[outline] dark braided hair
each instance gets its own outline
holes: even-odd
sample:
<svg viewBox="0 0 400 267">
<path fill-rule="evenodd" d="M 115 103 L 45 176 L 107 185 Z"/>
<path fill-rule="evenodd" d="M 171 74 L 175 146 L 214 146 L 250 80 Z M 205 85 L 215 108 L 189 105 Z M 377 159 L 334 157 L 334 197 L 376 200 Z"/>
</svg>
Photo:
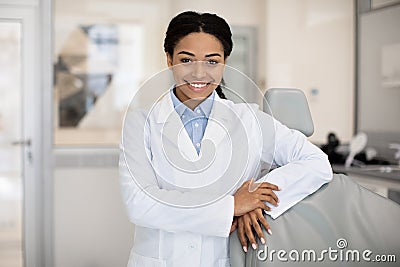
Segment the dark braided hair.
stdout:
<svg viewBox="0 0 400 267">
<path fill-rule="evenodd" d="M 199 13 L 192 11 L 187 11 L 182 13 L 181 13 L 174 17 L 169 24 L 164 41 L 164 51 L 172 56 L 176 45 L 183 38 L 191 33 L 198 32 L 202 32 L 210 34 L 217 38 L 222 44 L 224 51 L 224 58 L 227 58 L 231 53 L 233 47 L 232 34 L 229 26 L 225 20 L 215 14 L 205 13 Z M 226 99 L 224 94 L 220 85 L 215 90 L 221 99 Z"/>
</svg>

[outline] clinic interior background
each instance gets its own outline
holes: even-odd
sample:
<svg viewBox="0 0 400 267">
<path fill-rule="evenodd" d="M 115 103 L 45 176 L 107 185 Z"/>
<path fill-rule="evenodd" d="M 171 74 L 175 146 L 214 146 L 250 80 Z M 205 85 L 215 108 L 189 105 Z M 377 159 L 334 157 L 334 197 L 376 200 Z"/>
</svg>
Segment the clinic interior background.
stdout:
<svg viewBox="0 0 400 267">
<path fill-rule="evenodd" d="M 256 33 L 254 42 L 246 52 L 253 54 L 255 64 L 253 77 L 260 88 L 283 87 L 301 88 L 308 98 L 316 130 L 311 140 L 323 144 L 329 131 L 335 131 L 341 140 L 348 141 L 353 133 L 354 115 L 354 51 L 355 33 L 354 2 L 347 0 L 318 0 L 296 1 L 286 0 L 272 1 L 258 0 L 244 1 L 240 0 L 220 1 L 207 0 L 199 1 L 172 0 L 164 1 L 150 0 L 118 1 L 68 0 L 55 0 L 55 60 L 59 61 L 60 55 L 87 53 L 88 46 L 75 43 L 77 38 L 86 38 L 79 25 L 119 25 L 129 33 L 124 41 L 134 45 L 132 50 L 123 55 L 131 81 L 119 90 L 111 83 L 109 89 L 98 100 L 95 106 L 80 123 L 77 130 L 71 127 L 56 129 L 55 136 L 56 167 L 54 173 L 54 253 L 56 266 L 81 266 L 85 263 L 100 266 L 110 266 L 104 262 L 113 262 L 112 266 L 124 266 L 131 245 L 133 229 L 126 216 L 121 201 L 118 182 L 118 171 L 114 163 L 115 150 L 105 148 L 119 141 L 121 112 L 125 111 L 114 103 L 123 105 L 135 86 L 167 66 L 162 44 L 166 27 L 173 16 L 184 10 L 211 11 L 224 17 L 233 27 L 254 29 Z M 102 156 L 98 156 L 98 149 L 84 149 L 83 147 L 102 147 Z M 64 149 L 71 145 L 78 146 L 79 150 Z M 61 100 L 56 98 L 55 105 Z M 89 40 L 80 40 L 86 44 Z M 55 116 L 56 121 L 61 116 Z M 311 92 L 317 90 L 316 95 Z"/>
<path fill-rule="evenodd" d="M 74 54 L 81 55 L 90 53 L 90 44 L 86 34 L 80 29 L 80 25 L 117 25 L 120 34 L 126 32 L 119 42 L 125 52 L 116 57 L 126 70 L 120 70 L 120 76 L 128 75 L 126 79 L 115 77 L 93 107 L 76 127 L 56 127 L 55 138 L 56 167 L 54 173 L 54 253 L 56 266 L 82 266 L 94 261 L 102 266 L 111 266 L 104 262 L 113 262 L 112 266 L 123 266 L 126 262 L 132 239 L 133 227 L 128 221 L 120 198 L 117 169 L 115 163 L 115 150 L 105 148 L 115 146 L 119 140 L 121 115 L 135 87 L 157 72 L 166 68 L 166 61 L 163 49 L 163 39 L 169 20 L 183 10 L 209 11 L 220 15 L 226 19 L 233 29 L 243 34 L 243 38 L 251 39 L 247 44 L 238 38 L 232 56 L 244 50 L 245 54 L 237 61 L 249 61 L 250 66 L 234 65 L 248 73 L 262 90 L 274 87 L 293 87 L 302 89 L 307 95 L 316 130 L 311 140 L 318 143 L 325 143 L 327 132 L 334 131 L 344 141 L 348 141 L 353 134 L 354 122 L 354 84 L 355 80 L 354 59 L 355 25 L 354 2 L 349 0 L 305 0 L 300 1 L 282 0 L 276 1 L 254 0 L 247 1 L 237 0 L 222 1 L 148 0 L 103 1 L 83 0 L 55 0 L 55 62 Z M 111 72 L 113 67 L 95 62 L 90 67 L 70 61 L 76 71 L 94 71 L 99 67 Z M 57 86 L 62 86 L 63 72 L 56 69 Z M 59 112 L 60 95 L 55 95 L 55 112 Z M 100 147 L 102 152 L 101 158 L 97 149 L 84 149 L 83 147 Z M 106 28 L 109 32 L 108 38 L 114 38 L 112 28 Z M 71 145 L 81 147 L 78 149 L 65 149 Z M 55 118 L 55 125 L 59 125 L 59 114 Z"/>
<path fill-rule="evenodd" d="M 225 18 L 232 27 L 235 43 L 232 56 L 228 64 L 239 69 L 252 78 L 263 92 L 270 88 L 300 88 L 306 95 L 316 131 L 309 139 L 316 144 L 325 144 L 328 133 L 334 132 L 343 143 L 349 142 L 356 130 L 356 90 L 357 84 L 356 61 L 357 45 L 355 0 L 207 0 L 198 1 L 168 0 L 54 0 L 53 5 L 54 86 L 53 112 L 52 117 L 54 130 L 52 184 L 52 243 L 51 253 L 56 267 L 79 266 L 126 266 L 133 237 L 133 225 L 129 223 L 120 195 L 117 164 L 123 116 L 130 99 L 147 78 L 166 68 L 166 61 L 163 49 L 163 41 L 166 28 L 171 18 L 182 11 L 191 10 L 216 13 Z M 372 0 L 372 6 L 379 8 L 399 2 L 391 0 Z M 82 87 L 91 93 L 82 95 Z"/>
</svg>

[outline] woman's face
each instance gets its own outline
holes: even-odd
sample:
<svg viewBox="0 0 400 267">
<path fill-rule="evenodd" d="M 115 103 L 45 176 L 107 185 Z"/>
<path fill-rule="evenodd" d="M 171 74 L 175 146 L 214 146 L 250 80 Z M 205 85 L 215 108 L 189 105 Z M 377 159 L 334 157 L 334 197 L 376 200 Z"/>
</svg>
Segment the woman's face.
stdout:
<svg viewBox="0 0 400 267">
<path fill-rule="evenodd" d="M 167 54 L 168 67 L 173 67 L 173 72 L 176 84 L 176 96 L 183 102 L 196 99 L 201 100 L 208 97 L 221 81 L 225 62 L 223 46 L 217 38 L 210 34 L 199 32 L 195 32 L 188 35 L 181 39 L 175 47 L 173 55 Z"/>
</svg>

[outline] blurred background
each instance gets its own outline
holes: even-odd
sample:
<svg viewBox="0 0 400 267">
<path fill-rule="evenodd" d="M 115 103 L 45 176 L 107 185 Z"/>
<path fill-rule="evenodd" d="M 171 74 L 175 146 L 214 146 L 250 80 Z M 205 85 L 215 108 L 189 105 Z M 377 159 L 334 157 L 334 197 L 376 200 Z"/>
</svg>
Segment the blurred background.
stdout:
<svg viewBox="0 0 400 267">
<path fill-rule="evenodd" d="M 373 191 L 397 201 L 400 181 L 399 174 L 379 167 L 375 173 L 344 170 L 342 160 L 335 153 L 348 153 L 348 145 L 356 133 L 365 132 L 368 136 L 368 153 L 363 154 L 364 162 L 390 166 L 398 164 L 395 144 L 400 143 L 400 31 L 400 0 L 210 0 L 194 1 L 172 0 L 0 0 L 0 267 L 36 266 L 75 267 L 98 266 L 126 266 L 133 238 L 133 225 L 128 221 L 119 191 L 118 162 L 119 144 L 124 112 L 134 94 L 147 79 L 167 67 L 163 46 L 166 28 L 172 17 L 185 10 L 216 13 L 226 19 L 233 29 L 234 49 L 227 63 L 250 77 L 264 93 L 269 88 L 299 88 L 306 94 L 315 129 L 310 141 L 324 148 L 326 153 L 335 152 L 330 158 L 337 172 L 345 172 Z M 243 95 L 248 101 L 260 103 L 261 99 L 244 91 Z"/>
</svg>

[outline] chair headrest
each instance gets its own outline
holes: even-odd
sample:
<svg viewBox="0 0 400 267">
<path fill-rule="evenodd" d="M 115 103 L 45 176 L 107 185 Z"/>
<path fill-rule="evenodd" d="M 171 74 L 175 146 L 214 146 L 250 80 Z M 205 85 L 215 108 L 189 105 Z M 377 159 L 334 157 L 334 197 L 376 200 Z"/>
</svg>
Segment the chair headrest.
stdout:
<svg viewBox="0 0 400 267">
<path fill-rule="evenodd" d="M 263 107 L 263 111 L 271 115 L 276 119 L 288 127 L 292 129 L 298 130 L 308 137 L 312 135 L 314 131 L 314 127 L 306 97 L 303 92 L 299 89 L 287 88 L 271 88 L 266 91 L 264 99 Z"/>
</svg>

